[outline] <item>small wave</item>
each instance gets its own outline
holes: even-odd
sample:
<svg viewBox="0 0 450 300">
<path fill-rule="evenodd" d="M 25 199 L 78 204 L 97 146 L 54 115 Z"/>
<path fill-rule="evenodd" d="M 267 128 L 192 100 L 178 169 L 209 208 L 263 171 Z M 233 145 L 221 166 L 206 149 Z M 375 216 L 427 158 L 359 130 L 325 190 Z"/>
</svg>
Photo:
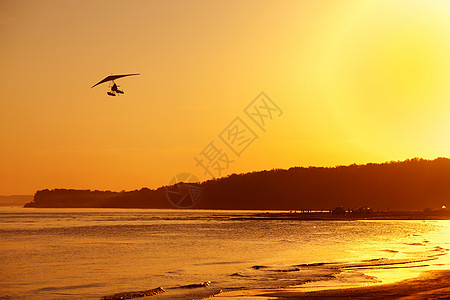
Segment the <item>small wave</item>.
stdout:
<svg viewBox="0 0 450 300">
<path fill-rule="evenodd" d="M 272 270 L 275 272 L 283 272 L 281 273 L 293 272 L 300 271 L 300 268 L 287 268 L 289 269 L 284 269 Z"/>
<path fill-rule="evenodd" d="M 327 265 L 332 264 L 334 263 L 329 263 L 321 262 L 319 263 L 309 263 L 294 265 L 297 267 L 313 267 Z"/>
<path fill-rule="evenodd" d="M 228 276 L 239 277 L 250 277 L 250 276 L 242 274 L 238 272 L 234 273 Z"/>
<path fill-rule="evenodd" d="M 222 265 L 235 264 L 239 264 L 248 263 L 248 261 L 221 261 L 217 262 L 210 262 L 202 263 L 192 264 L 195 266 L 201 266 L 218 265 Z"/>
<path fill-rule="evenodd" d="M 256 265 L 252 266 L 252 268 L 257 270 L 265 268 L 268 268 L 268 266 L 260 265 Z"/>
<path fill-rule="evenodd" d="M 450 249 L 446 249 L 444 248 L 439 246 L 435 246 L 434 249 L 434 251 L 444 251 L 442 252 L 447 251 Z"/>
<path fill-rule="evenodd" d="M 167 271 L 168 274 L 182 274 L 186 272 L 185 270 L 174 270 L 170 271 Z"/>
<path fill-rule="evenodd" d="M 109 296 L 102 297 L 101 300 L 111 300 L 130 299 L 144 297 L 157 295 L 158 294 L 164 293 L 165 291 L 162 287 L 158 287 L 158 288 L 147 290 L 140 291 L 128 292 L 120 293 Z"/>
<path fill-rule="evenodd" d="M 415 246 L 425 246 L 425 244 L 416 242 L 414 243 L 406 243 L 406 245 Z"/>
<path fill-rule="evenodd" d="M 407 264 L 398 266 L 391 265 L 379 266 L 379 269 L 403 269 L 427 267 L 431 266 L 429 264 L 413 265 L 406 265 Z M 367 268 L 365 269 L 370 269 L 371 268 Z M 362 268 L 360 269 L 364 269 L 365 268 Z"/>
<path fill-rule="evenodd" d="M 386 261 L 389 259 L 387 258 L 374 258 L 376 259 L 364 260 L 362 261 L 364 262 L 375 262 Z"/>
<path fill-rule="evenodd" d="M 295 243 L 298 241 L 287 239 L 282 239 L 277 242 L 279 243 Z"/>
<path fill-rule="evenodd" d="M 360 263 L 343 264 L 342 267 L 346 269 L 367 269 L 371 268 L 382 267 L 386 268 L 391 267 L 395 265 L 401 265 L 400 267 L 406 267 L 411 264 L 435 260 L 435 258 L 431 257 L 416 259 L 393 259 L 381 258 L 369 260 L 364 261 Z"/>
<path fill-rule="evenodd" d="M 55 287 L 46 287 L 35 290 L 38 292 L 43 291 L 54 291 L 63 290 L 78 289 L 95 287 L 99 287 L 104 286 L 103 284 L 93 283 L 92 284 L 76 285 L 67 286 Z"/>
<path fill-rule="evenodd" d="M 205 282 L 194 284 L 185 285 L 177 287 L 177 288 L 184 289 L 198 288 L 203 287 L 209 287 L 211 285 L 211 281 L 205 281 Z"/>
<path fill-rule="evenodd" d="M 380 250 L 382 251 L 392 253 L 397 253 L 400 251 L 388 249 L 383 249 L 385 250 Z"/>
</svg>

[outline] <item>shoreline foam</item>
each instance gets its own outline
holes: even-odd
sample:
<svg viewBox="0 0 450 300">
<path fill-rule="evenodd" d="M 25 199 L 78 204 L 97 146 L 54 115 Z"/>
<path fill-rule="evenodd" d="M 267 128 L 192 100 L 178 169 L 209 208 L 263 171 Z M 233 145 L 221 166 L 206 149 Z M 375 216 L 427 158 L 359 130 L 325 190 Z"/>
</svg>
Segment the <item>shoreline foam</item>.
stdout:
<svg viewBox="0 0 450 300">
<path fill-rule="evenodd" d="M 446 249 L 442 249 L 440 254 L 419 260 L 392 260 L 354 263 L 341 265 L 338 273 L 334 276 L 336 280 L 322 280 L 307 282 L 302 285 L 272 289 L 268 288 L 228 291 L 214 296 L 218 298 L 233 299 L 252 299 L 256 300 L 269 299 L 300 299 L 335 298 L 348 297 L 354 299 L 397 298 L 401 297 L 407 299 L 450 299 L 450 271 L 447 267 L 450 259 Z M 386 272 L 385 266 L 389 267 L 389 272 Z M 425 264 L 433 260 L 434 264 Z M 393 268 L 396 274 L 392 274 Z"/>
<path fill-rule="evenodd" d="M 403 299 L 428 299 L 433 298 L 446 299 L 450 299 L 450 270 L 435 270 L 433 271 L 424 271 L 418 277 L 394 283 L 381 283 L 360 287 L 356 287 L 334 288 L 316 291 L 305 291 L 299 288 L 269 289 L 249 290 L 226 292 L 215 296 L 216 298 L 237 299 L 287 299 L 310 298 L 349 297 L 353 299 L 366 298 L 382 298 L 393 297 L 397 298 L 402 297 L 406 297 Z"/>
</svg>

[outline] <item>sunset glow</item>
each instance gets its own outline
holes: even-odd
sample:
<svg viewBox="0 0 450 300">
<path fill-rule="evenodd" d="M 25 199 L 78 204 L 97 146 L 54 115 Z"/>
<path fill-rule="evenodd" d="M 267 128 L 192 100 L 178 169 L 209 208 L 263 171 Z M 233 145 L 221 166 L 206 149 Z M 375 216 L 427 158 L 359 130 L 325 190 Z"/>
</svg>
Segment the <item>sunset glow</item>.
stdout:
<svg viewBox="0 0 450 300">
<path fill-rule="evenodd" d="M 296 166 L 331 166 L 357 163 L 380 162 L 419 157 L 431 159 L 450 156 L 450 5 L 448 1 L 112 1 L 50 1 L 3 1 L 0 5 L 0 35 L 1 41 L 0 98 L 0 195 L 31 194 L 40 189 L 64 187 L 120 191 L 165 185 L 176 173 L 191 172 L 201 180 L 209 179 L 193 159 L 237 117 L 242 117 L 259 137 L 238 157 L 221 145 L 234 161 L 222 175 Z M 263 90 L 284 113 L 270 122 L 265 131 L 252 124 L 243 111 Z M 122 79 L 120 83 L 126 94 L 113 98 L 106 95 L 107 87 L 89 88 L 108 74 L 142 73 L 138 76 Z"/>
</svg>

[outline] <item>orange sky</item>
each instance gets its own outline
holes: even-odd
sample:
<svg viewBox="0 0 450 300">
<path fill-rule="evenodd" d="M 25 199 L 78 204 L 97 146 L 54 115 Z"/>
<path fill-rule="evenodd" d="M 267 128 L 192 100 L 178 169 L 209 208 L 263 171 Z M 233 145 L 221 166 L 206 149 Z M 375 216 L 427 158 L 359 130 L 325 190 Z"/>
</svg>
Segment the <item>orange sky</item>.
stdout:
<svg viewBox="0 0 450 300">
<path fill-rule="evenodd" d="M 210 1 L 156 1 L 7 1 L 0 2 L 1 67 L 0 72 L 0 194 L 31 194 L 43 188 L 78 188 L 126 190 L 165 185 L 177 173 L 190 172 L 202 180 L 209 178 L 194 161 L 211 141 L 233 161 L 220 175 L 294 166 L 327 166 L 396 160 L 416 157 L 433 158 L 441 156 L 450 157 L 450 5 L 448 1 Z M 220 139 L 220 135 L 237 116 L 259 137 L 238 156 Z M 283 112 L 266 121 L 265 132 L 245 114 L 244 110 L 263 90 Z M 107 85 L 89 88 L 108 74 L 135 73 L 143 74 L 118 81 L 126 95 L 114 98 L 106 95 Z"/>
</svg>

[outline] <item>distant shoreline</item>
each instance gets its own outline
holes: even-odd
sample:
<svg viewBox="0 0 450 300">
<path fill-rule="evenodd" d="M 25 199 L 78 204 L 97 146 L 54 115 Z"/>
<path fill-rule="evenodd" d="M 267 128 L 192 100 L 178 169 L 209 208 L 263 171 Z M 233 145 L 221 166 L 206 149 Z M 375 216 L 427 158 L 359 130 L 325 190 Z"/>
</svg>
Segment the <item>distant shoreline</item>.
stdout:
<svg viewBox="0 0 450 300">
<path fill-rule="evenodd" d="M 244 212 L 250 212 L 247 214 L 237 214 L 229 219 L 232 220 L 260 220 L 265 221 L 263 220 L 310 221 L 345 221 L 368 220 L 450 220 L 450 210 L 446 209 L 431 211 L 379 211 L 366 214 L 363 214 L 355 212 L 348 212 L 338 215 L 334 214 L 330 211 L 316 212 L 318 211 L 308 212 L 294 211 L 288 212 L 283 210 L 278 211 L 263 212 L 259 209 L 252 210 L 248 209 L 224 210 L 226 209 L 188 209 L 194 211 L 213 211 L 219 213 L 229 211 Z M 142 209 L 150 211 L 155 210 L 161 210 L 158 208 L 113 208 L 91 207 L 82 207 L 81 209 L 118 209 Z M 44 209 L 80 209 L 76 207 L 26 207 L 23 208 Z M 172 208 L 168 210 L 178 211 L 182 211 L 182 210 Z M 258 211 L 258 213 L 249 213 L 253 211 Z"/>
<path fill-rule="evenodd" d="M 336 215 L 329 212 L 288 212 L 290 213 L 283 212 L 277 213 L 271 212 L 254 214 L 249 216 L 243 216 L 232 218 L 238 220 L 298 220 L 325 221 L 327 220 L 332 221 L 343 220 L 347 221 L 356 220 L 450 220 L 450 210 L 441 210 L 426 212 L 408 211 L 386 212 L 375 212 L 368 214 L 360 214 L 351 212 L 340 215 Z"/>
</svg>

